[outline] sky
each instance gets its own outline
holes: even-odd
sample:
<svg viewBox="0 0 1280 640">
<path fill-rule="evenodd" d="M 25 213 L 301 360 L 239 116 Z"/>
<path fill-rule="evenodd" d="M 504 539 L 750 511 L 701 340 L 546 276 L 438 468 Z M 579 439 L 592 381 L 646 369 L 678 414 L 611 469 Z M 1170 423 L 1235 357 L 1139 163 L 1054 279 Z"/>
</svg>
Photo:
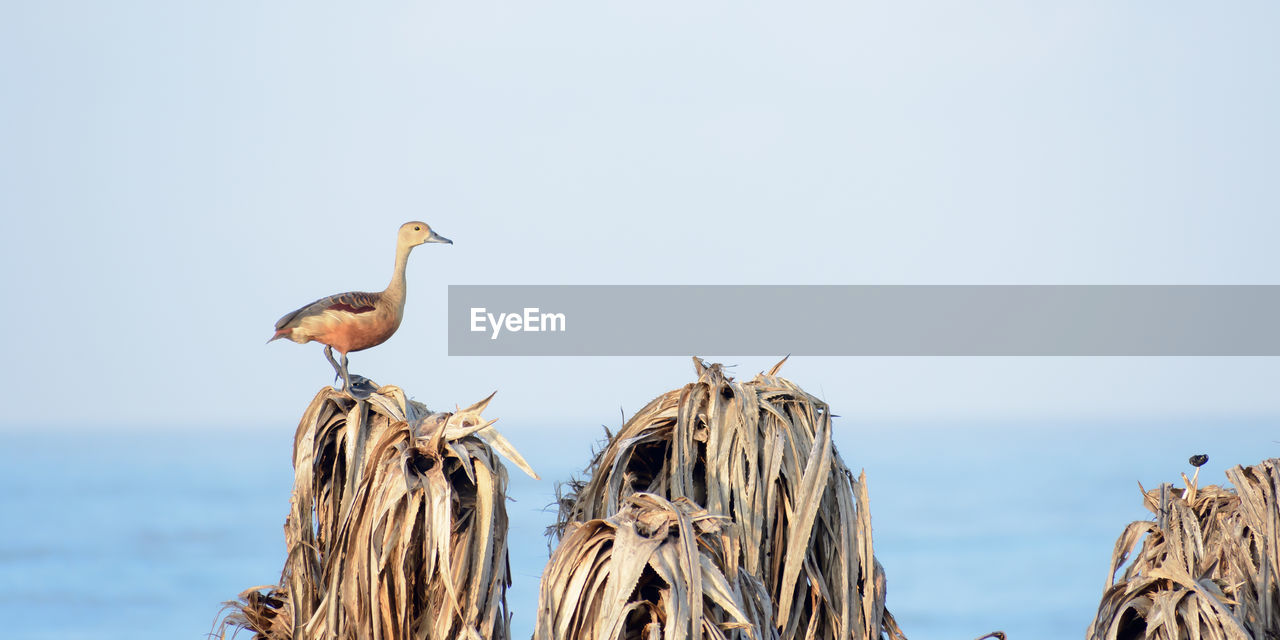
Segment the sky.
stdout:
<svg viewBox="0 0 1280 640">
<path fill-rule="evenodd" d="M 357 8 L 323 2 L 62 2 L 6 3 L 0 16 L 0 186 L 5 312 L 0 330 L 12 338 L 0 383 L 7 409 L 0 425 L 17 429 L 86 421 L 115 428 L 289 424 L 331 372 L 317 345 L 263 344 L 278 316 L 321 296 L 348 290 L 380 290 L 390 278 L 395 230 L 405 220 L 424 220 L 456 244 L 422 246 L 411 256 L 406 321 L 390 343 L 352 356 L 352 369 L 438 407 L 464 405 L 499 390 L 491 411 L 519 424 L 602 423 L 693 377 L 683 358 L 449 358 L 445 345 L 445 295 L 449 284 L 1269 284 L 1280 282 L 1275 254 L 1280 97 L 1274 3 L 840 3 L 388 2 Z M 787 374 L 847 414 L 875 419 L 1271 415 L 1280 407 L 1271 385 L 1280 366 L 1271 358 L 807 358 L 788 363 Z M 719 356 L 747 377 L 772 362 Z"/>
<path fill-rule="evenodd" d="M 516 447 L 546 455 L 556 437 L 614 427 L 654 396 L 695 379 L 688 358 L 449 358 L 446 347 L 446 292 L 455 284 L 1279 284 L 1280 138 L 1280 6 L 1273 2 L 666 2 L 327 2 L 231 0 L 200 2 L 46 0 L 0 4 L 0 335 L 9 336 L 0 380 L 0 430 L 52 432 L 75 425 L 106 431 L 245 430 L 284 444 L 309 400 L 333 376 L 318 344 L 266 343 L 277 317 L 326 294 L 383 288 L 391 277 L 396 229 L 407 220 L 423 220 L 456 244 L 419 246 L 409 261 L 406 318 L 389 343 L 351 356 L 352 371 L 402 388 L 435 409 L 466 406 L 498 390 L 487 412 Z M 1093 424 L 1100 468 L 1121 474 L 1126 500 L 1135 495 L 1124 451 L 1097 435 L 1097 429 L 1159 430 L 1165 424 L 1264 424 L 1280 417 L 1277 358 L 862 358 L 792 357 L 781 373 L 831 403 L 841 450 L 865 428 L 893 447 L 895 425 L 922 421 L 980 449 L 965 431 L 989 424 L 1067 434 L 1074 424 Z M 1231 451 L 1274 452 L 1274 439 L 1225 427 L 1213 432 Z M 777 359 L 697 353 L 733 366 L 729 372 L 747 379 Z M 947 480 L 922 474 L 922 487 Z"/>
</svg>

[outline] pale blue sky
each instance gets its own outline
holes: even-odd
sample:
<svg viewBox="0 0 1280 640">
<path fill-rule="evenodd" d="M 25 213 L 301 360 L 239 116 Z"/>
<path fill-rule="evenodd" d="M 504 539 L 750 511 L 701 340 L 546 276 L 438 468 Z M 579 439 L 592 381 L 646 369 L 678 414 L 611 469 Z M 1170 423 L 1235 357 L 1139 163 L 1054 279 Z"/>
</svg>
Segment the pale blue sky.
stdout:
<svg viewBox="0 0 1280 640">
<path fill-rule="evenodd" d="M 123 582 L 119 595 L 69 623 L 144 636 L 137 603 L 165 603 L 168 620 L 145 614 L 154 634 L 203 633 L 221 598 L 276 576 L 279 520 L 258 517 L 285 496 L 290 436 L 306 403 L 333 375 L 317 344 L 265 343 L 278 316 L 325 294 L 386 286 L 397 226 L 421 218 L 457 244 L 418 248 L 409 263 L 406 320 L 390 343 L 351 356 L 352 369 L 442 409 L 500 391 L 487 413 L 548 479 L 512 485 L 518 628 L 527 631 L 543 544 L 526 533 L 546 523 L 551 481 L 585 462 L 592 439 L 656 395 L 693 379 L 687 358 L 447 358 L 444 320 L 447 284 L 1280 284 L 1280 46 L 1277 2 L 595 2 L 61 1 L 0 1 L 0 334 L 8 337 L 0 380 L 0 429 L 166 429 L 139 449 L 107 446 L 100 466 L 93 438 L 69 437 L 66 449 L 10 443 L 18 484 L 56 467 L 58 477 L 2 494 L 38 525 L 5 543 L 48 542 L 58 553 L 0 567 L 42 600 L 13 600 L 19 631 L 51 624 L 41 613 L 71 593 L 101 593 L 102 575 Z M 831 402 L 845 462 L 869 472 L 878 553 L 890 575 L 889 605 L 911 630 L 944 628 L 955 638 L 1001 628 L 1018 637 L 1078 637 L 1103 582 L 1112 536 L 1141 512 L 1134 481 L 1172 480 L 1189 453 L 1210 453 L 1204 477 L 1220 483 L 1223 468 L 1276 454 L 1268 422 L 1280 417 L 1280 358 L 793 358 L 782 373 Z M 174 560 L 148 541 L 155 527 L 204 544 Z M 104 535 L 88 541 L 60 521 L 68 513 L 101 513 Z M 198 428 L 244 429 L 250 457 Z M 773 358 L 722 358 L 747 378 Z M 1030 556 L 1055 566 L 1053 585 L 1024 571 Z M 203 536 L 236 517 L 235 538 Z M 962 476 L 982 490 L 948 493 Z"/>
<path fill-rule="evenodd" d="M 489 359 L 445 357 L 444 302 L 449 283 L 973 283 L 1280 283 L 1276 246 L 1280 133 L 1280 6 L 1272 2 L 921 3 L 551 2 L 528 3 L 128 2 L 44 2 L 0 6 L 0 199 L 7 349 L 2 426 L 19 427 L 78 422 L 127 426 L 292 425 L 315 390 L 332 378 L 318 345 L 264 344 L 276 317 L 324 294 L 383 287 L 390 276 L 395 229 L 405 220 L 424 219 L 456 245 L 419 247 L 410 262 L 407 317 L 398 335 L 382 347 L 352 355 L 352 369 L 443 408 L 500 392 L 491 409 L 517 443 L 535 425 L 610 423 L 693 375 L 682 358 Z M 783 371 L 855 422 L 957 416 L 969 419 L 1271 415 L 1280 412 L 1276 358 L 803 358 Z M 745 376 L 772 364 L 767 358 L 725 358 Z"/>
</svg>

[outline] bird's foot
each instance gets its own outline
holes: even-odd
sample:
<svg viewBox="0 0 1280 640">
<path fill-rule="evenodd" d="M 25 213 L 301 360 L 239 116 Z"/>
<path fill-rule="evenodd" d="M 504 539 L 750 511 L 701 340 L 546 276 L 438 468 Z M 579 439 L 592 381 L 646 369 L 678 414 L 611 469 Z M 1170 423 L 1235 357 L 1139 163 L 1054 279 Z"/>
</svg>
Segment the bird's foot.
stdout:
<svg viewBox="0 0 1280 640">
<path fill-rule="evenodd" d="M 346 390 L 353 398 L 360 399 L 365 399 L 377 391 L 376 385 L 369 379 L 359 375 L 354 374 L 350 374 L 350 386 Z"/>
</svg>

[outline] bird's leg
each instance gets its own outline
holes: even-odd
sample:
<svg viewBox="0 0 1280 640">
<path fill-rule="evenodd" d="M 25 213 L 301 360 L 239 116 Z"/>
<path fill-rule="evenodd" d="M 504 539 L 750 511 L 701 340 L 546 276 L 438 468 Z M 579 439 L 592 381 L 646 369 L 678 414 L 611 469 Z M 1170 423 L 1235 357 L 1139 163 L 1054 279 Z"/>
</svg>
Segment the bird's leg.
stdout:
<svg viewBox="0 0 1280 640">
<path fill-rule="evenodd" d="M 346 390 L 348 394 L 357 399 L 367 399 L 376 389 L 370 381 L 363 376 L 349 372 L 349 367 L 346 353 L 342 354 L 342 367 L 344 371 L 345 379 L 347 387 Z"/>
<path fill-rule="evenodd" d="M 344 381 L 344 391 L 351 392 L 351 383 L 348 368 L 348 358 L 346 353 L 341 353 L 341 374 Z"/>
<path fill-rule="evenodd" d="M 343 378 L 344 374 L 344 367 L 340 366 L 338 362 L 334 358 L 331 346 L 326 345 L 324 352 L 325 352 L 326 357 L 333 367 L 335 371 L 335 382 L 338 380 Z M 343 357 L 345 361 L 345 353 Z"/>
</svg>

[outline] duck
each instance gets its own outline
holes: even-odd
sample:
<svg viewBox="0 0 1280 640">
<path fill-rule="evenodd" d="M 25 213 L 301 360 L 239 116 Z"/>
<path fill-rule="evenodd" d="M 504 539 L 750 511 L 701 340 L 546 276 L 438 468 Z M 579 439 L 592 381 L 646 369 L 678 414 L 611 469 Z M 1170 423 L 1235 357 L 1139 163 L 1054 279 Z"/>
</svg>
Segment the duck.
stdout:
<svg viewBox="0 0 1280 640">
<path fill-rule="evenodd" d="M 335 381 L 342 379 L 344 392 L 353 393 L 353 386 L 348 367 L 348 354 L 380 345 L 394 335 L 403 320 L 406 292 L 406 268 L 408 258 L 413 248 L 428 243 L 454 244 L 451 240 L 440 235 L 424 222 L 412 221 L 402 225 L 398 231 L 393 275 L 388 286 L 381 292 L 354 291 L 324 297 L 282 316 L 275 324 L 275 331 L 268 343 L 280 339 L 287 339 L 299 344 L 315 341 L 325 345 L 324 354 L 336 372 Z M 334 349 L 340 354 L 341 363 L 333 357 Z"/>
</svg>

